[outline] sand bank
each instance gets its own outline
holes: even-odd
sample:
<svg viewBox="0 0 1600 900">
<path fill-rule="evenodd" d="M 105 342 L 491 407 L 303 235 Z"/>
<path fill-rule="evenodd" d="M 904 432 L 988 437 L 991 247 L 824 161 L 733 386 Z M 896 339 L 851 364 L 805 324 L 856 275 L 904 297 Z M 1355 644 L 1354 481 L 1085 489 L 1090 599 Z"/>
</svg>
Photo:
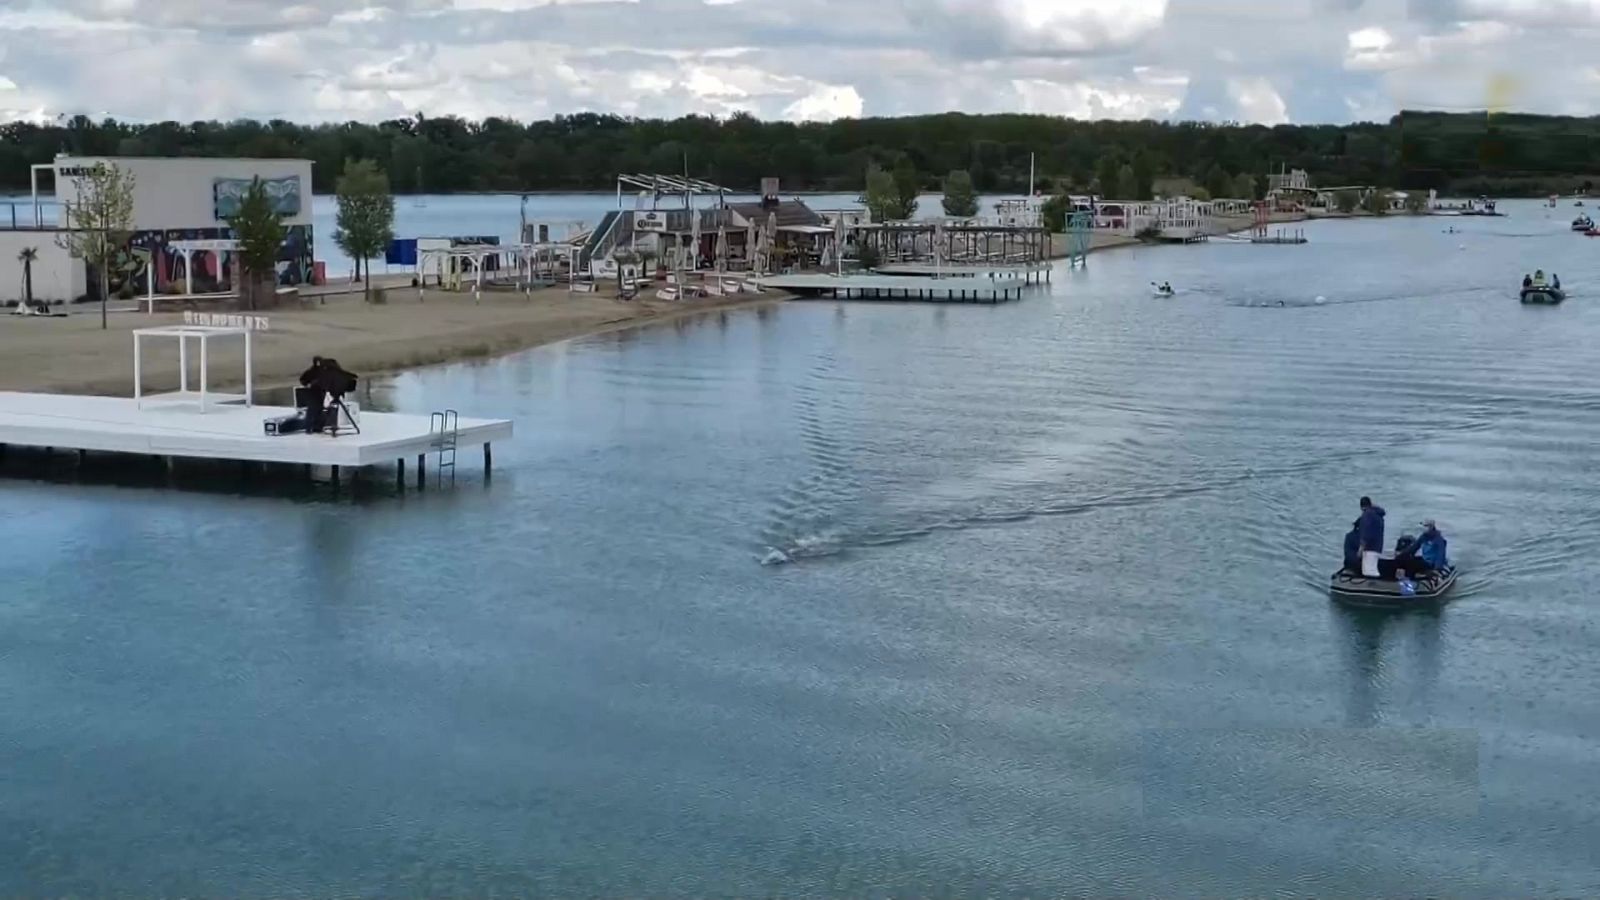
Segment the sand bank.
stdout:
<svg viewBox="0 0 1600 900">
<path fill-rule="evenodd" d="M 327 302 L 262 311 L 270 320 L 270 330 L 256 334 L 253 351 L 257 386 L 290 384 L 314 354 L 336 357 L 347 369 L 367 374 L 505 353 L 593 333 L 640 325 L 709 310 L 736 308 L 775 302 L 783 296 L 712 299 L 674 303 L 655 300 L 622 302 L 600 294 L 569 294 L 563 289 L 545 289 L 531 295 L 486 293 L 476 306 L 468 295 L 431 292 L 421 304 L 410 291 L 392 293 L 389 303 L 365 304 L 358 295 L 328 297 Z M 132 329 L 181 323 L 181 313 L 112 313 L 109 330 L 101 331 L 98 306 L 73 306 L 68 318 L 40 318 L 0 315 L 0 390 L 62 392 L 130 396 L 132 389 Z M 145 351 L 145 390 L 175 389 L 178 370 L 176 342 L 155 341 Z M 210 373 L 216 387 L 236 386 L 242 379 L 242 342 L 214 342 Z"/>
</svg>

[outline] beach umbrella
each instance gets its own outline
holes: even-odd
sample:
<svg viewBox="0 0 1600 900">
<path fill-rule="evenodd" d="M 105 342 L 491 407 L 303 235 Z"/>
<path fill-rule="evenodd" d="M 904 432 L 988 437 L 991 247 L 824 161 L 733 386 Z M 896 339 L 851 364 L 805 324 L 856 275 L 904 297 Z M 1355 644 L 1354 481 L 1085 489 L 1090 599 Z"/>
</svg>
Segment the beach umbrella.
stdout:
<svg viewBox="0 0 1600 900">
<path fill-rule="evenodd" d="M 773 268 L 772 261 L 776 244 L 777 227 L 775 210 L 768 213 L 766 225 L 766 239 L 765 244 L 767 252 L 767 256 L 765 269 L 770 272 Z"/>
<path fill-rule="evenodd" d="M 700 211 L 696 209 L 691 209 L 691 243 L 692 247 L 691 254 L 691 270 L 697 270 L 698 268 L 701 233 Z"/>
</svg>

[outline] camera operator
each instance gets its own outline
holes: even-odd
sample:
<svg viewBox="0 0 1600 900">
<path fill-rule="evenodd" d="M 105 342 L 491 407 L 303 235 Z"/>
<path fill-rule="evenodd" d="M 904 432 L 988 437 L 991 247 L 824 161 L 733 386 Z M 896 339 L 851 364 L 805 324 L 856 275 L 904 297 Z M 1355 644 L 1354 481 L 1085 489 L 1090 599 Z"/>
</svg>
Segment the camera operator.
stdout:
<svg viewBox="0 0 1600 900">
<path fill-rule="evenodd" d="M 327 402 L 327 392 L 323 384 L 323 374 L 324 358 L 314 355 L 311 365 L 299 376 L 299 383 L 307 391 L 306 416 L 306 432 L 312 434 L 320 433 L 323 429 Z"/>
<path fill-rule="evenodd" d="M 306 424 L 308 433 L 319 433 L 331 426 L 337 431 L 337 405 L 332 410 L 332 418 L 329 417 L 329 402 L 340 404 L 344 395 L 356 388 L 357 376 L 343 369 L 336 360 L 318 356 L 313 358 L 312 365 L 300 375 L 300 383 L 307 389 L 310 396 L 307 408 Z"/>
</svg>

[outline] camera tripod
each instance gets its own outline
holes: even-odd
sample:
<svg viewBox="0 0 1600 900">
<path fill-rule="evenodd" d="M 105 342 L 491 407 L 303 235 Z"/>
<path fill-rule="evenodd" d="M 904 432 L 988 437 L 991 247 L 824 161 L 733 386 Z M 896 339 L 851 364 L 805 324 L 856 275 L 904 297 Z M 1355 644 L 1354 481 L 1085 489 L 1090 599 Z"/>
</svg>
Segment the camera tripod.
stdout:
<svg viewBox="0 0 1600 900">
<path fill-rule="evenodd" d="M 325 411 L 332 412 L 331 422 L 326 427 L 330 436 L 337 437 L 340 432 L 341 412 L 343 415 L 343 419 L 349 423 L 350 427 L 357 435 L 362 431 L 342 399 L 342 395 L 333 395 Z"/>
</svg>

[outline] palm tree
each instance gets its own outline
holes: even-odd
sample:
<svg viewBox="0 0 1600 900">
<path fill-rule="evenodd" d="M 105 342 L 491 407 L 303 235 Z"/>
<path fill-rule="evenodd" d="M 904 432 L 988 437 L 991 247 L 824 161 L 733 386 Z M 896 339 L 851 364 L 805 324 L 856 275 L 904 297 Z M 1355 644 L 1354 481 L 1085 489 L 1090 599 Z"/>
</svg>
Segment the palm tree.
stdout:
<svg viewBox="0 0 1600 900">
<path fill-rule="evenodd" d="M 18 253 L 18 260 L 22 263 L 24 271 L 24 294 L 23 299 L 24 307 L 33 307 L 32 265 L 38 258 L 37 248 L 25 247 Z"/>
</svg>

